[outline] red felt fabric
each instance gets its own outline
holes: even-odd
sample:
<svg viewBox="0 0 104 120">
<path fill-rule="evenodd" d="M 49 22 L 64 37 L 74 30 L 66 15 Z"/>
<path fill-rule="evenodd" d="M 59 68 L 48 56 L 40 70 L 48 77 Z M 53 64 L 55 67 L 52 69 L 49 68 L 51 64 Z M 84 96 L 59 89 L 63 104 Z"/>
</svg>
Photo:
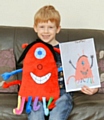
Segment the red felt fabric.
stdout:
<svg viewBox="0 0 104 120">
<path fill-rule="evenodd" d="M 15 85 L 19 84 L 20 86 L 21 82 L 20 80 L 14 80 L 16 81 L 7 82 L 9 83 L 5 82 L 4 82 L 2 87 L 5 88 L 7 88 L 13 85 Z"/>
<path fill-rule="evenodd" d="M 39 100 L 42 100 L 42 97 L 46 97 L 47 102 L 50 98 L 51 97 L 55 98 L 53 99 L 55 100 L 59 98 L 60 90 L 59 92 L 58 77 L 58 70 L 55 59 L 54 58 L 52 53 L 48 47 L 44 44 L 40 42 L 35 44 L 30 48 L 23 61 L 23 66 L 22 81 L 19 92 L 19 95 L 23 97 L 26 97 L 26 101 L 28 98 L 28 96 L 32 96 L 33 100 L 34 100 L 37 95 L 39 98 Z M 42 84 L 38 84 L 34 81 L 30 75 L 30 71 L 31 72 L 40 77 L 41 77 L 47 74 L 47 73 L 51 73 L 51 76 L 49 80 Z M 34 55 L 36 48 L 39 48 L 37 47 L 41 47 L 45 49 L 46 50 L 46 54 L 45 58 L 41 59 L 37 59 Z M 42 67 L 39 67 L 40 66 Z M 41 69 L 38 69 L 39 68 Z"/>
<path fill-rule="evenodd" d="M 28 45 L 28 43 L 24 43 L 23 45 L 22 43 L 22 47 L 23 49 L 27 47 Z"/>
</svg>

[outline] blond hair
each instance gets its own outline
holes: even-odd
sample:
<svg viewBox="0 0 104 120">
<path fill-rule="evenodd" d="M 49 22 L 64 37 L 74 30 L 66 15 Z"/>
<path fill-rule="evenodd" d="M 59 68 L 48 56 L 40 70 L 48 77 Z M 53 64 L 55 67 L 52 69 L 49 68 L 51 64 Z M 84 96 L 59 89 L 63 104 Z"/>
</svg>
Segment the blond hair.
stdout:
<svg viewBox="0 0 104 120">
<path fill-rule="evenodd" d="M 34 24 L 36 27 L 38 23 L 43 22 L 48 22 L 49 19 L 51 22 L 55 22 L 57 28 L 58 27 L 60 26 L 60 15 L 58 11 L 52 6 L 50 5 L 46 5 L 48 6 L 45 6 L 39 9 L 35 15 L 34 18 Z"/>
</svg>

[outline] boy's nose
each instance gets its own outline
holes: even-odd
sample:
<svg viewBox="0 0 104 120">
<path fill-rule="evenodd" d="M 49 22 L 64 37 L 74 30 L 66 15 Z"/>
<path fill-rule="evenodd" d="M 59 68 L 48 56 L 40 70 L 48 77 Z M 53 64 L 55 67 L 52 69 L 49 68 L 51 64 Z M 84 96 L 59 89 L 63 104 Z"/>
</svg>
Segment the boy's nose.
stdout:
<svg viewBox="0 0 104 120">
<path fill-rule="evenodd" d="M 48 28 L 45 28 L 44 31 L 46 34 L 48 32 Z"/>
</svg>

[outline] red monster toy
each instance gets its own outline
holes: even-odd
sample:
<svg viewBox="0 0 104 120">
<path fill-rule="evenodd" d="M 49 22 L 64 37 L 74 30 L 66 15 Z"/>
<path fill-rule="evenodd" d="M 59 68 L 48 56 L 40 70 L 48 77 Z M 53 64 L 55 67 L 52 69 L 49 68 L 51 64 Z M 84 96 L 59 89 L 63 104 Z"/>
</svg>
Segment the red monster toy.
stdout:
<svg viewBox="0 0 104 120">
<path fill-rule="evenodd" d="M 6 83 L 5 82 L 4 87 L 8 87 L 11 85 L 16 84 L 20 84 L 20 87 L 18 95 L 18 107 L 13 110 L 14 114 L 16 114 L 18 115 L 22 113 L 24 106 L 26 100 L 27 104 L 26 107 L 26 111 L 28 114 L 31 110 L 31 103 L 33 100 L 33 110 L 35 111 L 39 109 L 40 107 L 38 104 L 38 100 L 43 101 L 43 106 L 45 114 L 46 115 L 48 115 L 49 111 L 48 109 L 49 106 L 50 108 L 54 107 L 54 105 L 55 101 L 59 98 L 60 90 L 59 92 L 58 77 L 58 69 L 56 63 L 57 60 L 56 57 L 55 51 L 60 52 L 59 49 L 55 48 L 54 48 L 50 45 L 46 43 L 45 43 L 39 39 L 28 45 L 24 45 L 26 48 L 20 58 L 18 62 L 21 62 L 23 59 L 23 69 L 15 70 L 22 73 L 22 80 L 21 82 L 18 80 L 13 83 Z M 1 76 L 6 80 L 7 75 L 6 74 L 8 73 L 1 74 L 3 75 Z M 46 101 L 50 101 L 48 103 L 48 107 L 46 105 Z M 10 72 L 14 74 L 17 72 L 13 71 L 15 72 Z M 51 104 L 49 103 L 52 102 Z M 53 103 L 52 101 L 53 99 Z"/>
</svg>

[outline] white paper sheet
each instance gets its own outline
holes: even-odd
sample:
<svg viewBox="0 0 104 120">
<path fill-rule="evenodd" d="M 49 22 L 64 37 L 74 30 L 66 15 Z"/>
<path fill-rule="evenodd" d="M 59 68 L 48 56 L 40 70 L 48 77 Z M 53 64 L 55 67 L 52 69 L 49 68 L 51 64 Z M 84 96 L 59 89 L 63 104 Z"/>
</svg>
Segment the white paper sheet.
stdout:
<svg viewBox="0 0 104 120">
<path fill-rule="evenodd" d="M 62 65 L 64 74 L 64 78 L 65 82 L 66 92 L 72 91 L 76 91 L 81 90 L 81 87 L 85 85 L 91 87 L 89 88 L 93 88 L 100 87 L 101 86 L 100 81 L 98 68 L 96 54 L 95 50 L 94 39 L 92 38 L 88 38 L 90 39 L 86 39 L 74 41 L 61 43 L 59 44 L 61 53 Z"/>
</svg>

